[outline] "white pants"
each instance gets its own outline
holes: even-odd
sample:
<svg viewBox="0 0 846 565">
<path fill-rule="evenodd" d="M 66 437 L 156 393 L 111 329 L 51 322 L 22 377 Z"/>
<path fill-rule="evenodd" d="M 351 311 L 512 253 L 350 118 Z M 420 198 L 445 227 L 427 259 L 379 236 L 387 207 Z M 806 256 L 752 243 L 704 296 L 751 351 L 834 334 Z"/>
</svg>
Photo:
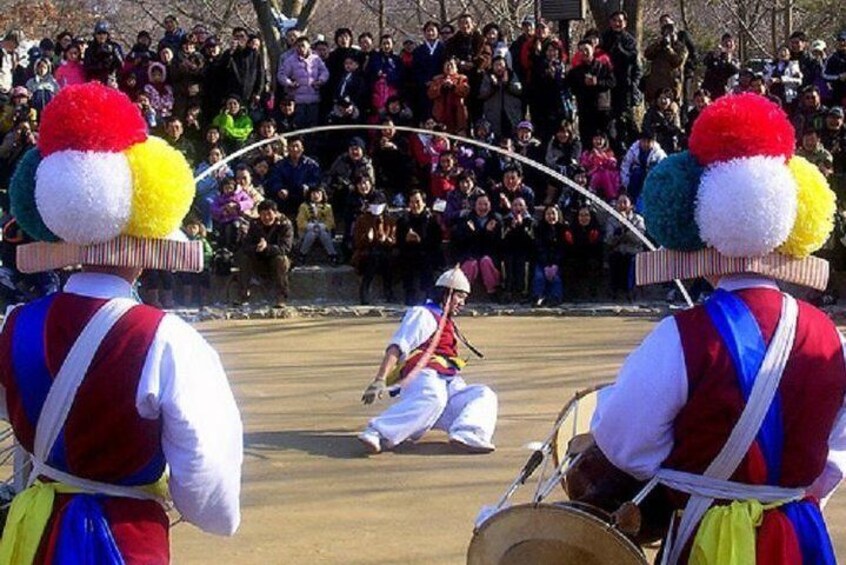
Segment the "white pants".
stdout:
<svg viewBox="0 0 846 565">
<path fill-rule="evenodd" d="M 496 423 L 498 406 L 496 394 L 486 385 L 467 385 L 461 377 L 441 378 L 433 369 L 422 369 L 417 375 L 402 391 L 397 402 L 369 422 L 369 427 L 378 432 L 391 448 L 408 439 L 418 440 L 424 433 L 433 428 L 446 431 L 451 438 L 476 447 L 494 447 L 491 442 Z"/>
</svg>

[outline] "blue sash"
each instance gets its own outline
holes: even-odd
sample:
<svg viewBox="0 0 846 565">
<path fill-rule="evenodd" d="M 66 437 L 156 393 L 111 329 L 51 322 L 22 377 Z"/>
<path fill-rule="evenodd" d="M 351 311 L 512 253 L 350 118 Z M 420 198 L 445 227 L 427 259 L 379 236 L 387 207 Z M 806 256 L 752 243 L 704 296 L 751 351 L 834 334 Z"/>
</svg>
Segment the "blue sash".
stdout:
<svg viewBox="0 0 846 565">
<path fill-rule="evenodd" d="M 97 495 L 78 494 L 68 504 L 62 517 L 56 550 L 52 563 L 56 565 L 86 565 L 91 564 L 114 565 L 124 565 L 125 561 L 112 535 L 108 522 L 105 517 Z"/>
</svg>

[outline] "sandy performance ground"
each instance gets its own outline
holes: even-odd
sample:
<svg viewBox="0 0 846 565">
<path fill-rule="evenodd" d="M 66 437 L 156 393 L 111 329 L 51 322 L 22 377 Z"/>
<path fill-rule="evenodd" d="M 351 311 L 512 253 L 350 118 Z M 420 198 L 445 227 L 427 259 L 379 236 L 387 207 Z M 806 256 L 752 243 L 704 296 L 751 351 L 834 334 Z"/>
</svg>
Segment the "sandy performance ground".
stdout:
<svg viewBox="0 0 846 565">
<path fill-rule="evenodd" d="M 521 446 L 530 441 L 545 439 L 560 409 L 575 391 L 612 378 L 624 358 L 656 321 L 630 318 L 461 318 L 463 331 L 488 357 L 471 363 L 464 372 L 467 381 L 488 383 L 499 393 L 500 413 L 496 436 L 497 452 L 487 455 L 457 454 L 445 445 L 443 432 L 431 432 L 421 443 L 367 458 L 354 436 L 384 404 L 365 409 L 359 402 L 361 392 L 373 376 L 385 343 L 398 321 L 372 318 L 203 323 L 200 328 L 217 347 L 229 373 L 246 425 L 241 529 L 233 539 L 208 536 L 185 524 L 172 530 L 174 563 L 394 564 L 463 564 L 475 516 L 481 505 L 495 502 L 525 462 L 529 452 Z M 846 494 L 839 492 L 825 511 L 840 560 L 846 560 Z"/>
</svg>

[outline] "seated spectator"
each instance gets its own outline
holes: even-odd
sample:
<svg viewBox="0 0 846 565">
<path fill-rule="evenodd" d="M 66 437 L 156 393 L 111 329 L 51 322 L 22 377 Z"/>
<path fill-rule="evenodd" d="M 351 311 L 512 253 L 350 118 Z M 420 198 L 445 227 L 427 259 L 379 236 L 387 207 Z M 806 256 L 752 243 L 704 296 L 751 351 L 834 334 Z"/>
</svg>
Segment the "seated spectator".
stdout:
<svg viewBox="0 0 846 565">
<path fill-rule="evenodd" d="M 565 186 L 561 196 L 558 202 L 558 206 L 562 213 L 562 221 L 566 224 L 576 221 L 579 209 L 585 206 L 590 206 L 592 202 L 585 194 L 576 190 L 569 186 Z M 569 178 L 579 187 L 585 192 L 596 195 L 596 193 L 591 191 L 586 170 L 581 165 L 574 167 Z"/>
<path fill-rule="evenodd" d="M 147 126 L 148 132 L 152 131 L 158 128 L 160 125 L 155 109 L 151 106 L 149 97 L 146 92 L 141 91 L 136 96 L 135 102 L 137 107 L 138 107 Z"/>
<path fill-rule="evenodd" d="M 659 93 L 653 105 L 649 107 L 644 117 L 642 129 L 650 131 L 654 134 L 657 141 L 668 155 L 677 152 L 681 149 L 683 138 L 683 132 L 681 128 L 681 120 L 679 106 L 672 98 L 673 94 L 668 88 Z"/>
<path fill-rule="evenodd" d="M 246 111 L 242 106 L 240 99 L 235 95 L 231 95 L 226 98 L 225 106 L 217 116 L 213 119 L 212 124 L 219 128 L 224 146 L 231 152 L 235 151 L 243 147 L 246 141 L 253 129 L 253 124 L 252 120 Z"/>
<path fill-rule="evenodd" d="M 458 61 L 452 57 L 444 62 L 442 74 L 435 76 L 429 84 L 427 91 L 429 98 L 432 102 L 432 117 L 440 123 L 445 125 L 448 132 L 461 135 L 467 133 L 468 115 L 465 100 L 471 91 L 467 76 L 458 72 Z"/>
<path fill-rule="evenodd" d="M 515 133 L 517 124 L 523 119 L 522 85 L 516 75 L 508 69 L 504 56 L 493 57 L 490 71 L 484 74 L 479 91 L 479 97 L 483 104 L 483 116 L 490 125 L 492 133 L 499 137 L 503 136 L 510 137 Z"/>
<path fill-rule="evenodd" d="M 296 102 L 294 98 L 289 96 L 281 96 L 278 100 L 277 104 L 272 113 L 271 116 L 275 123 L 276 129 L 279 133 L 285 133 L 293 131 L 297 128 L 295 120 L 296 110 Z"/>
<path fill-rule="evenodd" d="M 258 207 L 259 217 L 251 221 L 242 245 L 236 256 L 236 261 L 239 267 L 238 277 L 241 289 L 241 302 L 247 302 L 250 297 L 250 282 L 254 277 L 270 279 L 275 291 L 275 306 L 283 306 L 288 298 L 288 275 L 290 267 L 290 255 L 293 243 L 293 226 L 285 215 L 279 213 L 275 201 L 265 200 Z"/>
<path fill-rule="evenodd" d="M 361 110 L 347 97 L 343 97 L 335 101 L 330 112 L 326 118 L 326 125 L 339 126 L 347 126 L 361 123 Z M 334 131 L 328 134 L 324 142 L 324 154 L 333 159 L 338 154 L 347 149 L 351 140 L 356 137 L 353 130 L 346 132 L 342 130 L 340 131 Z"/>
<path fill-rule="evenodd" d="M 520 301 L 528 299 L 528 286 L 529 266 L 533 256 L 535 228 L 532 214 L 527 210 L 525 201 L 521 197 L 517 197 L 512 200 L 510 212 L 503 217 L 502 228 L 503 237 L 502 248 L 502 253 L 504 268 L 504 302 L 510 302 L 516 300 Z"/>
<path fill-rule="evenodd" d="M 355 219 L 352 235 L 353 249 L 351 263 L 361 278 L 359 290 L 359 297 L 361 305 L 367 305 L 371 303 L 370 287 L 376 275 L 381 276 L 383 284 L 383 297 L 386 302 L 393 302 L 392 254 L 396 244 L 396 227 L 386 213 L 387 206 L 383 197 L 372 200 L 367 206 L 365 211 Z"/>
<path fill-rule="evenodd" d="M 590 190 L 609 202 L 619 195 L 620 181 L 616 158 L 609 146 L 607 135 L 597 132 L 592 137 L 592 147 L 581 154 L 580 165 L 584 168 L 588 178 Z"/>
<path fill-rule="evenodd" d="M 779 98 L 771 94 L 770 93 L 763 74 L 759 73 L 756 73 L 751 81 L 747 92 L 763 96 L 776 105 L 780 107 L 784 107 L 783 101 Z"/>
<path fill-rule="evenodd" d="M 39 114 L 58 92 L 60 87 L 52 75 L 52 64 L 47 58 L 42 58 L 35 62 L 34 68 L 34 76 L 26 82 L 26 89 L 31 93 L 31 105 Z"/>
<path fill-rule="evenodd" d="M 576 221 L 566 226 L 564 232 L 564 277 L 568 287 L 572 290 L 572 297 L 576 302 L 587 298 L 595 299 L 598 293 L 603 256 L 603 232 L 594 212 L 590 207 L 584 206 L 578 210 Z"/>
<path fill-rule="evenodd" d="M 458 166 L 457 157 L 453 151 L 449 150 L 439 154 L 439 161 L 438 165 L 432 173 L 429 188 L 429 197 L 432 202 L 443 201 L 444 206 L 448 194 L 456 188 L 458 175 L 462 172 L 462 168 Z"/>
<path fill-rule="evenodd" d="M 825 119 L 828 109 L 822 105 L 819 90 L 814 86 L 808 86 L 802 89 L 798 105 L 796 109 L 791 117 L 791 121 L 796 131 L 797 141 L 801 141 L 801 137 L 804 132 L 810 129 L 819 131 L 823 129 Z"/>
<path fill-rule="evenodd" d="M 840 107 L 832 107 L 826 116 L 825 127 L 821 133 L 821 140 L 824 147 L 833 155 L 833 175 L 829 177 L 829 181 L 838 198 L 838 204 L 841 210 L 846 208 L 846 171 L 846 125 L 844 125 L 844 109 Z"/>
<path fill-rule="evenodd" d="M 634 260 L 637 253 L 644 250 L 644 245 L 634 232 L 622 224 L 617 218 L 610 216 L 605 227 L 605 242 L 608 252 L 608 260 L 610 272 L 610 282 L 612 298 L 617 299 L 621 294 L 629 301 L 633 301 L 634 277 Z M 622 215 L 642 233 L 646 231 L 643 217 L 634 212 L 632 202 L 628 196 L 624 194 L 617 199 L 616 210 Z"/>
<path fill-rule="evenodd" d="M 480 194 L 475 199 L 472 211 L 461 221 L 456 224 L 451 241 L 451 247 L 454 257 L 461 265 L 462 270 L 472 284 L 480 275 L 489 299 L 496 300 L 501 278 L 501 274 L 498 266 L 500 261 L 502 224 L 501 217 L 492 210 L 490 197 L 485 194 Z"/>
<path fill-rule="evenodd" d="M 766 64 L 764 76 L 769 92 L 781 101 L 781 106 L 785 108 L 792 105 L 797 96 L 803 80 L 802 73 L 798 60 L 792 60 L 788 45 L 782 45 L 778 49 L 776 58 Z"/>
<path fill-rule="evenodd" d="M 553 306 L 559 304 L 563 298 L 563 286 L 560 267 L 563 259 L 563 234 L 564 226 L 560 209 L 555 205 L 549 205 L 545 207 L 542 220 L 535 229 L 535 250 L 534 271 L 532 281 L 532 295 L 536 306 L 548 305 Z"/>
<path fill-rule="evenodd" d="M 730 91 L 734 94 L 741 94 L 749 91 L 750 84 L 755 76 L 755 71 L 748 67 L 746 67 L 741 69 L 737 76 L 737 81 L 732 90 Z"/>
<path fill-rule="evenodd" d="M 64 51 L 61 63 L 55 73 L 55 77 L 57 82 L 61 88 L 67 86 L 86 82 L 86 76 L 84 67 L 81 62 L 81 50 L 79 44 L 72 44 Z"/>
<path fill-rule="evenodd" d="M 184 156 L 190 165 L 194 166 L 196 158 L 196 150 L 193 144 L 184 133 L 184 128 L 182 122 L 178 117 L 170 116 L 164 121 L 164 133 L 163 138 L 167 141 L 170 146 L 176 149 Z"/>
<path fill-rule="evenodd" d="M 796 151 L 796 155 L 803 157 L 818 168 L 824 176 L 829 177 L 833 174 L 833 157 L 831 153 L 825 149 L 821 142 L 820 135 L 818 131 L 814 129 L 808 129 L 802 134 L 800 147 Z"/>
<path fill-rule="evenodd" d="M 316 186 L 321 182 L 321 174 L 320 165 L 312 158 L 305 155 L 304 143 L 301 138 L 292 138 L 289 143 L 287 156 L 273 166 L 268 174 L 265 189 L 266 195 L 276 201 L 279 210 L 287 216 L 292 217 L 297 213 L 299 206 L 305 199 L 305 192 Z"/>
<path fill-rule="evenodd" d="M 644 182 L 650 170 L 667 156 L 661 147 L 656 141 L 654 133 L 645 129 L 641 134 L 638 143 L 632 145 L 624 157 L 620 171 L 621 186 L 631 202 L 638 204 Z"/>
<path fill-rule="evenodd" d="M 443 124 L 439 124 L 432 118 L 428 118 L 420 127 L 433 132 L 431 134 L 415 133 L 410 139 L 409 150 L 416 165 L 418 179 L 423 186 L 428 185 L 431 173 L 438 164 L 440 154 L 452 147 L 449 139 L 439 134 L 445 131 Z"/>
<path fill-rule="evenodd" d="M 480 194 L 484 194 L 484 191 L 475 184 L 475 174 L 471 171 L 464 169 L 457 177 L 457 184 L 456 189 L 450 192 L 447 196 L 445 209 L 442 216 L 442 220 L 447 232 L 451 232 L 456 224 L 458 222 L 469 213 L 472 208 L 473 199 Z"/>
<path fill-rule="evenodd" d="M 253 203 L 253 207 L 244 213 L 251 220 L 258 217 L 258 206 L 265 198 L 264 191 L 260 186 L 258 187 L 253 184 L 251 168 L 245 164 L 241 164 L 236 169 L 234 177 L 239 190 L 247 194 Z"/>
<path fill-rule="evenodd" d="M 212 125 L 207 128 L 204 137 L 204 153 L 208 153 L 213 148 L 219 148 L 223 151 L 222 137 L 220 127 Z"/>
<path fill-rule="evenodd" d="M 392 205 L 401 207 L 405 205 L 404 191 L 411 181 L 411 171 L 412 167 L 407 145 L 397 135 L 397 131 L 393 128 L 394 123 L 387 117 L 379 124 L 387 127 L 377 132 L 377 142 L 373 154 L 373 162 L 376 184 L 383 189 Z"/>
<path fill-rule="evenodd" d="M 381 120 L 390 119 L 394 125 L 405 127 L 410 127 L 414 125 L 414 116 L 412 111 L 399 95 L 393 95 L 387 99 L 384 109 L 379 114 Z M 403 136 L 408 135 L 403 133 Z"/>
<path fill-rule="evenodd" d="M 705 69 L 701 88 L 707 90 L 715 100 L 728 92 L 731 79 L 740 72 L 740 65 L 736 55 L 736 40 L 730 32 L 722 35 L 718 49 L 707 53 L 703 59 L 703 65 Z"/>
<path fill-rule="evenodd" d="M 148 96 L 151 108 L 156 112 L 156 120 L 158 124 L 163 123 L 163 120 L 171 115 L 173 109 L 174 101 L 173 89 L 170 85 L 166 83 L 167 75 L 166 69 L 164 65 L 155 61 L 148 66 L 148 83 L 144 88 L 144 93 Z"/>
<path fill-rule="evenodd" d="M 336 216 L 336 224 L 338 219 L 346 217 L 346 211 L 347 201 L 353 193 L 354 177 L 362 176 L 367 177 L 371 186 L 375 183 L 375 173 L 372 161 L 365 153 L 365 144 L 363 138 L 355 137 L 349 141 L 346 152 L 337 157 L 326 174 L 326 183 L 334 212 Z M 346 230 L 351 229 L 351 225 L 347 225 Z"/>
<path fill-rule="evenodd" d="M 504 152 L 498 152 L 487 159 L 484 165 L 482 173 L 478 176 L 478 185 L 485 190 L 489 190 L 494 186 L 502 182 L 504 171 L 511 166 L 520 164 L 509 154 L 513 153 L 513 142 L 511 138 L 500 138 L 497 143 L 498 147 Z"/>
<path fill-rule="evenodd" d="M 207 230 L 212 230 L 212 204 L 219 194 L 221 182 L 225 179 L 233 176 L 232 170 L 227 164 L 205 177 L 196 184 L 196 192 L 193 207 Z M 207 159 L 201 163 L 195 170 L 195 177 L 199 175 L 222 160 L 224 156 L 223 150 L 219 147 L 213 147 L 208 153 Z"/>
<path fill-rule="evenodd" d="M 253 175 L 253 182 L 257 187 L 261 187 L 263 192 L 265 192 L 265 188 L 267 181 L 268 175 L 271 169 L 271 162 L 269 158 L 262 155 L 260 155 L 252 160 L 250 164 Z"/>
<path fill-rule="evenodd" d="M 241 240 L 244 229 L 249 223 L 246 213 L 253 208 L 253 203 L 247 194 L 238 188 L 233 177 L 225 177 L 221 180 L 219 192 L 211 204 L 211 213 L 220 246 L 233 251 L 237 248 Z"/>
<path fill-rule="evenodd" d="M 397 222 L 396 234 L 398 253 L 398 268 L 402 274 L 406 305 L 411 306 L 428 296 L 434 285 L 434 274 L 440 270 L 443 260 L 441 249 L 442 235 L 440 224 L 426 205 L 425 194 L 420 190 L 412 190 L 408 196 L 409 210 Z"/>
<path fill-rule="evenodd" d="M 301 204 L 297 216 L 297 228 L 301 243 L 299 251 L 303 258 L 307 257 L 315 241 L 319 240 L 327 254 L 331 264 L 336 265 L 338 261 L 338 256 L 334 246 L 333 237 L 335 226 L 333 211 L 331 206 L 328 202 L 325 190 L 320 185 L 307 190 L 307 201 Z"/>
<path fill-rule="evenodd" d="M 494 186 L 491 191 L 491 197 L 492 207 L 494 211 L 502 216 L 504 216 L 510 212 L 513 201 L 517 198 L 522 198 L 525 205 L 529 210 L 534 210 L 535 202 L 535 198 L 533 190 L 523 183 L 523 178 L 522 167 L 515 163 L 509 166 L 504 170 L 502 182 Z"/>
<path fill-rule="evenodd" d="M 31 123 L 28 121 L 21 121 L 13 129 L 4 136 L 0 149 L 0 186 L 8 187 L 12 176 L 21 158 L 31 149 L 37 146 L 37 135 L 33 130 Z M 8 206 L 2 206 L 8 212 Z"/>
<path fill-rule="evenodd" d="M 557 130 L 547 144 L 544 162 L 549 167 L 565 176 L 570 176 L 574 168 L 578 166 L 582 150 L 581 140 L 577 137 L 573 123 L 565 120 L 560 123 Z M 551 179 L 548 179 L 545 204 L 556 203 L 560 197 L 561 187 Z"/>
<path fill-rule="evenodd" d="M 175 308 L 174 293 L 176 278 L 175 273 L 169 271 L 156 269 L 145 269 L 142 274 L 139 281 L 139 295 L 144 303 L 155 308 L 162 309 L 171 309 Z"/>
<path fill-rule="evenodd" d="M 179 273 L 182 296 L 181 305 L 188 307 L 195 305 L 203 306 L 206 302 L 210 284 L 210 267 L 212 263 L 213 251 L 207 237 L 207 231 L 200 218 L 189 213 L 183 222 L 182 231 L 190 241 L 200 241 L 203 247 L 203 271 L 198 273 Z"/>
<path fill-rule="evenodd" d="M 352 177 L 352 190 L 347 197 L 343 209 L 343 244 L 345 253 L 351 253 L 353 241 L 353 228 L 356 221 L 367 209 L 373 203 L 387 202 L 384 193 L 375 189 L 371 178 L 365 174 L 357 173 Z M 337 225 L 338 212 L 335 210 L 336 224 Z"/>
</svg>

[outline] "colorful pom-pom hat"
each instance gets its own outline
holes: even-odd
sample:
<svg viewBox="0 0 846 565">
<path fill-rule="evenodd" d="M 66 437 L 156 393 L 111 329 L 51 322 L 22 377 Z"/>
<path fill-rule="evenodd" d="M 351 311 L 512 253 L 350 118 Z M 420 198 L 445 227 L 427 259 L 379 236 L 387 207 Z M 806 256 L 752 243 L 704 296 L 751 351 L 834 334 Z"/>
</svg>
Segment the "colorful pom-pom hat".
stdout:
<svg viewBox="0 0 846 565">
<path fill-rule="evenodd" d="M 811 255 L 825 244 L 834 227 L 835 195 L 818 169 L 802 157 L 794 155 L 795 133 L 785 114 L 776 104 L 756 94 L 723 96 L 705 109 L 695 122 L 689 141 L 689 150 L 671 156 L 659 163 L 648 175 L 643 190 L 644 215 L 648 234 L 662 247 L 656 251 L 640 253 L 636 259 L 636 281 L 640 285 L 683 279 L 751 273 L 822 290 L 826 288 L 829 272 L 828 262 Z"/>
<path fill-rule="evenodd" d="M 161 139 L 147 135 L 145 123 L 137 107 L 122 93 L 97 82 L 63 88 L 43 111 L 37 147 L 28 151 L 19 162 L 10 184 L 11 212 L 25 232 L 37 241 L 17 248 L 17 266 L 23 272 L 31 273 L 78 265 L 96 265 L 199 272 L 203 268 L 201 243 L 181 239 L 179 228 L 192 203 L 195 191 L 191 169 L 182 155 Z"/>
</svg>

